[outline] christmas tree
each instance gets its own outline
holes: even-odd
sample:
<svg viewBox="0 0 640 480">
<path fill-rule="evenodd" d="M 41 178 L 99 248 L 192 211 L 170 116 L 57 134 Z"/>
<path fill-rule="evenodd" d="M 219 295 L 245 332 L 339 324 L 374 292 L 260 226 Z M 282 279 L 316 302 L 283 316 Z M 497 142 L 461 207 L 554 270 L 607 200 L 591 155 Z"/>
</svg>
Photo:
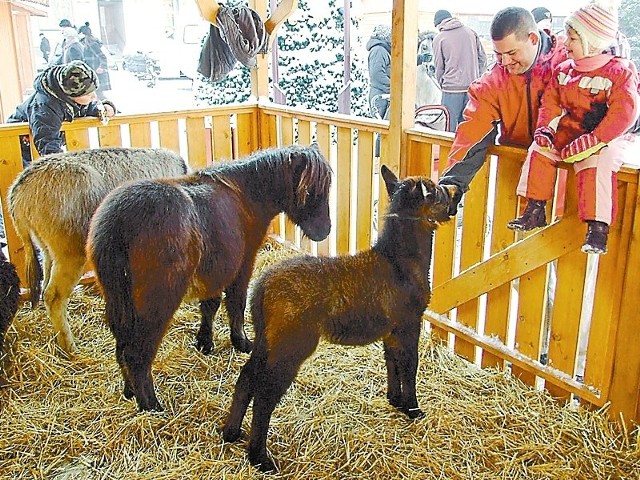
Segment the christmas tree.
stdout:
<svg viewBox="0 0 640 480">
<path fill-rule="evenodd" d="M 321 111 L 338 112 L 339 95 L 344 86 L 344 64 L 345 60 L 344 39 L 344 10 L 335 0 L 330 0 L 324 9 L 310 8 L 307 0 L 300 0 L 298 5 L 299 11 L 293 15 L 293 20 L 287 20 L 278 31 L 277 43 L 278 53 L 278 88 L 284 93 L 286 105 L 302 107 Z M 250 95 L 250 71 L 239 62 L 226 78 L 214 84 L 201 76 L 195 83 L 198 103 L 205 105 L 225 104 L 246 101 Z M 366 66 L 357 53 L 356 45 L 359 39 L 355 38 L 350 41 L 351 66 L 350 71 L 350 114 L 367 116 L 367 83 Z M 358 20 L 351 17 L 351 32 L 357 32 Z M 227 6 L 244 5 L 241 0 L 227 2 Z M 270 91 L 270 101 L 275 97 L 272 83 Z M 269 69 L 272 74 L 271 57 L 269 53 Z M 314 12 L 322 10 L 320 14 Z"/>
</svg>

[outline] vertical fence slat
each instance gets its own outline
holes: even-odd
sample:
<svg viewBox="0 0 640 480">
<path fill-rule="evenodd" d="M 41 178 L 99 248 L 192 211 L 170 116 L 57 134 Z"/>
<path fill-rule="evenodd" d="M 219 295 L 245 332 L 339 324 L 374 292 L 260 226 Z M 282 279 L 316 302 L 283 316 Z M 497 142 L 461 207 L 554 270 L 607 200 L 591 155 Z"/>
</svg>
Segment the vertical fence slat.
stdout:
<svg viewBox="0 0 640 480">
<path fill-rule="evenodd" d="M 483 248 L 485 241 L 485 224 L 487 216 L 487 206 L 489 175 L 489 162 L 485 163 L 473 180 L 473 186 L 465 195 L 464 204 L 460 256 L 460 269 L 463 270 L 481 261 L 483 254 Z M 476 298 L 458 307 L 457 314 L 457 321 L 477 331 L 478 330 L 479 298 Z M 475 358 L 475 345 L 456 337 L 454 349 L 457 354 L 473 362 Z"/>
<path fill-rule="evenodd" d="M 158 122 L 159 138 L 160 146 L 171 150 L 175 152 L 180 152 L 179 131 L 178 120 L 160 120 Z"/>
<path fill-rule="evenodd" d="M 435 234 L 433 253 L 433 281 L 432 290 L 437 286 L 452 278 L 453 273 L 455 245 L 457 217 L 454 217 L 451 221 L 441 224 Z M 439 173 L 441 175 L 447 165 L 444 159 L 448 158 L 450 147 L 441 147 L 439 151 Z M 445 341 L 448 341 L 448 334 L 445 330 L 432 325 L 432 334 L 437 337 Z"/>
<path fill-rule="evenodd" d="M 134 123 L 129 126 L 130 130 L 131 146 L 134 147 L 150 147 L 152 143 L 151 140 L 150 123 L 146 122 L 147 123 Z"/>
<path fill-rule="evenodd" d="M 122 144 L 122 140 L 121 129 L 119 125 L 111 125 L 103 126 L 98 128 L 98 135 L 99 143 L 100 147 L 121 146 Z"/>
<path fill-rule="evenodd" d="M 210 160 L 228 160 L 233 158 L 232 149 L 232 140 L 229 115 L 212 116 L 212 124 L 213 154 L 213 158 Z"/>
<path fill-rule="evenodd" d="M 337 147 L 336 176 L 339 180 L 337 186 L 337 203 L 339 207 L 336 225 L 336 231 L 337 235 L 336 248 L 337 254 L 349 254 L 351 215 L 351 189 L 352 177 L 351 173 L 352 153 L 352 130 L 345 127 L 337 127 Z"/>
<path fill-rule="evenodd" d="M 236 116 L 237 128 L 237 156 L 240 158 L 246 157 L 258 148 L 258 144 L 256 136 L 257 129 L 256 129 L 255 124 L 257 116 L 251 113 L 241 113 Z"/>
<path fill-rule="evenodd" d="M 514 232 L 506 227 L 507 222 L 514 218 L 517 208 L 516 187 L 521 167 L 518 157 L 505 155 L 496 156 L 495 198 L 492 221 L 492 231 L 490 255 L 500 251 L 513 243 L 515 238 Z M 485 335 L 497 337 L 506 346 L 509 320 L 509 304 L 511 297 L 511 283 L 506 283 L 487 293 L 487 306 L 484 331 Z M 504 361 L 487 351 L 483 351 L 481 363 L 482 367 L 491 367 L 504 368 Z"/>
<path fill-rule="evenodd" d="M 578 339 L 580 327 L 580 317 L 582 306 L 583 288 L 587 262 L 587 257 L 579 248 L 557 260 L 557 286 L 554 301 L 553 312 L 551 316 L 550 335 L 548 355 L 548 365 L 573 377 L 578 344 Z M 562 389 L 547 383 L 546 388 L 554 397 L 568 399 L 568 394 Z"/>
<path fill-rule="evenodd" d="M 637 246 L 637 237 L 635 233 L 638 228 L 638 183 L 628 183 L 618 192 L 621 209 L 618 219 L 612 225 L 608 243 L 609 253 L 599 258 L 598 273 L 595 288 L 593 313 L 590 327 L 585 370 L 585 383 L 599 389 L 604 397 L 608 397 L 613 373 L 613 369 L 619 325 L 622 312 L 621 304 L 625 299 L 634 298 L 637 288 L 627 284 L 624 274 L 633 259 L 630 251 Z M 629 287 L 633 293 L 629 296 Z"/>
<path fill-rule="evenodd" d="M 284 146 L 292 145 L 294 142 L 294 123 L 292 117 L 281 117 L 281 144 Z M 285 239 L 293 244 L 297 245 L 296 238 L 296 225 L 287 217 L 284 218 L 285 226 Z"/>
<path fill-rule="evenodd" d="M 373 166 L 372 155 L 374 139 L 373 133 L 362 130 L 358 132 L 358 166 L 356 214 L 356 250 L 363 250 L 368 249 L 371 245 L 372 225 L 373 193 Z"/>
<path fill-rule="evenodd" d="M 70 129 L 67 131 L 63 128 L 65 131 L 66 146 L 68 151 L 80 150 L 89 148 L 90 144 L 89 139 L 89 134 L 88 129 Z"/>
<path fill-rule="evenodd" d="M 303 145 L 310 145 L 311 141 L 311 122 L 304 120 L 298 120 L 298 144 Z"/>
<path fill-rule="evenodd" d="M 25 267 L 22 243 L 19 241 L 9 214 L 7 200 L 7 194 L 10 186 L 23 169 L 21 157 L 21 150 L 19 137 L 17 133 L 15 136 L 0 137 L 0 188 L 2 209 L 5 231 L 5 235 L 7 240 L 9 260 L 14 264 L 19 275 L 22 286 L 26 286 Z"/>
<path fill-rule="evenodd" d="M 546 296 L 547 264 L 533 270 L 519 279 L 518 302 L 518 313 L 515 337 L 515 349 L 532 359 L 538 359 L 540 353 L 541 337 Z M 534 375 L 513 365 L 512 373 L 528 385 L 535 385 L 535 375 Z"/>
<path fill-rule="evenodd" d="M 330 153 L 331 147 L 330 128 L 328 124 L 322 123 L 316 123 L 316 140 L 323 155 L 329 160 L 331 157 Z M 317 244 L 317 251 L 318 255 L 330 255 L 330 246 L 331 238 L 335 238 L 335 227 L 334 225 L 329 237 Z M 334 170 L 334 176 L 332 180 L 332 189 L 336 190 L 338 181 L 335 169 Z M 335 226 L 335 217 L 332 222 Z"/>
<path fill-rule="evenodd" d="M 203 117 L 188 117 L 186 120 L 186 132 L 188 151 L 188 157 L 190 166 L 194 169 L 199 169 L 204 168 L 208 165 L 208 160 L 206 155 L 205 126 Z"/>
</svg>

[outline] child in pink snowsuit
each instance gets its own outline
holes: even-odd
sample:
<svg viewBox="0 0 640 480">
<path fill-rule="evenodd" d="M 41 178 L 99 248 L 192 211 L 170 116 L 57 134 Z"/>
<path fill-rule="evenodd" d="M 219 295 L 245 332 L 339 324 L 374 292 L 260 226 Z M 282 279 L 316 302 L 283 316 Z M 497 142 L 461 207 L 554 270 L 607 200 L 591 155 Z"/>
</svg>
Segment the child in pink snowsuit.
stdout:
<svg viewBox="0 0 640 480">
<path fill-rule="evenodd" d="M 596 4 L 590 4 L 572 13 L 565 21 L 567 38 L 565 42 L 569 59 L 558 65 L 543 96 L 533 143 L 523 166 L 517 191 L 518 195 L 529 199 L 523 215 L 509 222 L 508 227 L 515 230 L 529 230 L 546 225 L 545 203 L 553 197 L 558 163 L 572 163 L 576 174 L 579 202 L 579 218 L 587 224 L 587 236 L 581 251 L 587 253 L 606 254 L 609 226 L 615 219 L 617 204 L 617 187 L 616 174 L 631 150 L 639 150 L 634 134 L 628 133 L 638 118 L 638 74 L 632 61 L 601 52 L 616 42 L 618 26 L 617 16 Z"/>
</svg>

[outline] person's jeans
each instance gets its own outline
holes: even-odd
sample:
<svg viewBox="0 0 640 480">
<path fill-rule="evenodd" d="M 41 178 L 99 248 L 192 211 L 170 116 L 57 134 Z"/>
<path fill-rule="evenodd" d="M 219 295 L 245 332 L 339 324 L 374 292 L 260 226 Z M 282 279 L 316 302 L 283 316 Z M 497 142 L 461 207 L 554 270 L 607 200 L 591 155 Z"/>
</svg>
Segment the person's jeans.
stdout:
<svg viewBox="0 0 640 480">
<path fill-rule="evenodd" d="M 468 100 L 468 96 L 467 93 L 453 93 L 443 92 L 442 99 L 442 105 L 446 107 L 449 113 L 449 126 L 448 131 L 455 132 L 457 128 L 458 123 L 462 122 L 463 119 L 462 114 Z"/>
</svg>

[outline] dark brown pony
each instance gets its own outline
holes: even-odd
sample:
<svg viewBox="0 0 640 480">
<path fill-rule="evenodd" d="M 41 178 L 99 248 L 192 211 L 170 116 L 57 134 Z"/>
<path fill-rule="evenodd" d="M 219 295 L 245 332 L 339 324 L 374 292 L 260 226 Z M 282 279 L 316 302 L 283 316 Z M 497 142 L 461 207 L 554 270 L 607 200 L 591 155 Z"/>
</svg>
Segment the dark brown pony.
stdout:
<svg viewBox="0 0 640 480">
<path fill-rule="evenodd" d="M 330 166 L 317 147 L 294 146 L 260 151 L 247 159 L 207 168 L 190 175 L 169 179 L 142 181 L 120 187 L 107 196 L 92 219 L 87 249 L 105 297 L 105 316 L 116 341 L 116 356 L 124 378 L 124 394 L 128 399 L 134 395 L 141 410 L 163 410 L 154 393 L 151 366 L 172 317 L 185 296 L 201 300 L 202 323 L 197 336 L 198 347 L 206 353 L 212 351 L 211 326 L 223 292 L 230 319 L 231 337 L 234 347 L 248 353 L 253 346 L 243 330 L 247 288 L 257 251 L 265 238 L 270 222 L 282 211 L 312 240 L 319 241 L 327 237 L 331 227 L 329 212 Z"/>
<path fill-rule="evenodd" d="M 391 201 L 384 228 L 377 242 L 371 249 L 352 256 L 328 257 L 299 256 L 278 264 L 263 273 L 257 281 L 250 301 L 255 333 L 255 348 L 240 374 L 234 391 L 233 400 L 223 431 L 224 441 L 235 441 L 240 437 L 242 420 L 253 397 L 253 414 L 248 451 L 250 462 L 264 472 L 276 469 L 266 450 L 266 439 L 271 416 L 276 405 L 293 381 L 301 365 L 315 350 L 321 337 L 333 343 L 347 345 L 363 345 L 383 339 L 388 381 L 387 397 L 389 402 L 412 419 L 423 416 L 416 399 L 416 375 L 418 363 L 418 345 L 422 315 L 430 300 L 429 274 L 433 233 L 438 223 L 448 219 L 449 191 L 426 178 L 412 177 L 400 182 L 384 165 L 381 170 Z"/>
</svg>

